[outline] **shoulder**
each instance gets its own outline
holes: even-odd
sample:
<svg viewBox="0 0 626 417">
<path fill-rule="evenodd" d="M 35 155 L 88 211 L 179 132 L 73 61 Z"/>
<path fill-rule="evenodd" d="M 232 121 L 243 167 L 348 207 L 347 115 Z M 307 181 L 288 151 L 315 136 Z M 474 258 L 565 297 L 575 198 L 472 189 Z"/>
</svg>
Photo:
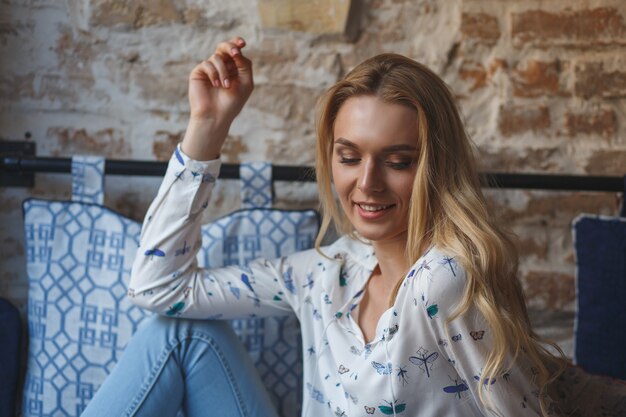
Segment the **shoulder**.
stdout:
<svg viewBox="0 0 626 417">
<path fill-rule="evenodd" d="M 415 298 L 419 299 L 432 304 L 436 304 L 441 308 L 446 306 L 452 309 L 460 302 L 465 291 L 467 281 L 465 269 L 455 256 L 445 249 L 434 247 L 421 256 L 410 269 L 406 279 Z"/>
</svg>

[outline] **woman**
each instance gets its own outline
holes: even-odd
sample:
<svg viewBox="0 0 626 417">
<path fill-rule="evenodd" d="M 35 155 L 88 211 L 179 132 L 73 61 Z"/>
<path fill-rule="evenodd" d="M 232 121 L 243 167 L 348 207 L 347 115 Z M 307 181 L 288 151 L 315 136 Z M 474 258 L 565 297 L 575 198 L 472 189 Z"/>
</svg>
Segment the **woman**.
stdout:
<svg viewBox="0 0 626 417">
<path fill-rule="evenodd" d="M 273 261 L 259 260 L 245 268 L 197 269 L 194 252 L 174 254 L 187 241 L 199 242 L 200 214 L 207 205 L 219 168 L 219 155 L 230 126 L 253 90 L 252 63 L 243 56 L 244 39 L 236 38 L 219 45 L 214 55 L 194 68 L 188 81 L 191 116 L 186 136 L 172 158 L 164 181 L 145 221 L 128 293 L 135 303 L 160 314 L 199 319 L 275 315 L 294 311 L 300 320 L 305 351 L 303 416 L 348 416 L 388 415 L 411 416 L 547 415 L 551 411 L 544 395 L 553 367 L 562 363 L 543 349 L 531 329 L 517 275 L 517 256 L 510 239 L 491 222 L 480 188 L 470 144 L 448 87 L 427 68 L 405 57 L 392 54 L 379 55 L 360 64 L 323 96 L 319 106 L 316 170 L 324 216 L 315 249 Z M 182 403 L 187 415 L 276 415 L 268 397 L 232 331 L 219 321 L 156 319 L 146 324 L 133 339 L 119 365 L 83 415 L 174 415 Z M 329 246 L 319 244 L 332 222 L 344 236 Z M 232 287 L 248 297 L 232 295 Z M 333 184 L 341 207 L 334 202 Z"/>
</svg>

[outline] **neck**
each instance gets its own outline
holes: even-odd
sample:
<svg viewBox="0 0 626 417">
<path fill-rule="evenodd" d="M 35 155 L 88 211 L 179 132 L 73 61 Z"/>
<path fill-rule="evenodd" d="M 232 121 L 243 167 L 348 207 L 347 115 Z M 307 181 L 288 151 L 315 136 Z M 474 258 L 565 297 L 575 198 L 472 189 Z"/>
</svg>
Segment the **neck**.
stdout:
<svg viewBox="0 0 626 417">
<path fill-rule="evenodd" d="M 378 265 L 381 275 L 381 279 L 386 283 L 385 287 L 391 290 L 399 280 L 403 278 L 409 267 L 408 261 L 405 256 L 406 250 L 406 235 L 393 240 L 372 242 L 378 261 Z"/>
</svg>

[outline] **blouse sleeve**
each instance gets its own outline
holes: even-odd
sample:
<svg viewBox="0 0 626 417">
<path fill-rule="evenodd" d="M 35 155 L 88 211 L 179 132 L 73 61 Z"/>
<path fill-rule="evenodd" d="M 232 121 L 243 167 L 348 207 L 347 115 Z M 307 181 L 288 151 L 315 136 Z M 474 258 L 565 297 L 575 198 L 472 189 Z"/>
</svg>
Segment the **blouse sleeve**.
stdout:
<svg viewBox="0 0 626 417">
<path fill-rule="evenodd" d="M 163 315 L 205 319 L 225 319 L 285 315 L 298 309 L 296 284 L 303 261 L 302 254 L 274 260 L 259 259 L 250 263 L 245 267 L 236 266 L 212 269 L 198 269 L 196 255 L 201 246 L 201 213 L 208 206 L 211 193 L 219 172 L 220 160 L 204 162 L 191 160 L 177 148 L 169 162 L 166 174 L 156 197 L 149 208 L 142 227 L 138 251 L 132 268 L 128 294 L 135 304 Z"/>
<path fill-rule="evenodd" d="M 488 355 L 493 345 L 492 336 L 488 325 L 483 315 L 473 306 L 464 314 L 456 318 L 446 327 L 446 321 L 452 315 L 462 299 L 465 287 L 466 275 L 462 267 L 455 262 L 453 258 L 444 257 L 432 268 L 424 293 L 423 300 L 426 306 L 426 319 L 440 347 L 440 351 L 456 369 L 465 387 L 472 397 L 478 407 L 485 416 L 542 416 L 537 389 L 534 384 L 533 369 L 522 354 L 503 375 L 483 382 L 483 398 L 492 404 L 483 405 L 479 398 L 479 381 Z"/>
</svg>

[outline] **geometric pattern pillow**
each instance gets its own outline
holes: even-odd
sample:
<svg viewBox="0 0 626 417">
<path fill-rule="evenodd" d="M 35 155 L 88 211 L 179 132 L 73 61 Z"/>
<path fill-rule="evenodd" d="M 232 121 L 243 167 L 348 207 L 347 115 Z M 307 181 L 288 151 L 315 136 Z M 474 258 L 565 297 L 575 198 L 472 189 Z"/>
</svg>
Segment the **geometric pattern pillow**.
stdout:
<svg viewBox="0 0 626 417">
<path fill-rule="evenodd" d="M 79 416 L 104 379 L 111 371 L 138 325 L 149 313 L 131 304 L 126 296 L 126 284 L 130 275 L 130 269 L 137 249 L 140 225 L 100 205 L 86 203 L 51 201 L 30 199 L 23 202 L 27 269 L 29 280 L 28 314 L 29 344 L 22 410 L 25 417 L 38 416 Z"/>
<path fill-rule="evenodd" d="M 73 168 L 73 190 L 80 201 L 52 201 L 29 199 L 23 203 L 27 270 L 29 285 L 28 311 L 29 343 L 26 378 L 23 393 L 22 416 L 79 416 L 120 357 L 128 341 L 142 320 L 150 314 L 129 302 L 126 293 L 130 270 L 137 248 L 141 225 L 101 205 L 104 173 L 103 165 L 88 159 L 80 161 L 76 158 L 75 164 L 84 164 L 80 169 Z M 200 264 L 218 266 L 222 263 L 235 263 L 250 256 L 276 257 L 311 246 L 311 227 L 317 231 L 317 217 L 313 211 L 305 211 L 283 216 L 281 211 L 263 209 L 254 214 L 241 211 L 225 217 L 203 227 L 203 247 L 198 256 Z M 283 416 L 298 415 L 293 410 L 301 404 L 300 398 L 295 398 L 291 387 L 297 384 L 283 368 L 286 364 L 293 365 L 290 354 L 284 354 L 293 343 L 292 339 L 280 341 L 272 335 L 297 331 L 287 316 L 284 323 L 271 318 L 255 326 L 245 321 L 233 324 L 244 343 L 252 348 L 251 354 Z M 250 237 L 234 238 L 253 223 L 269 234 L 250 245 Z M 302 369 L 298 363 L 294 368 Z"/>
<path fill-rule="evenodd" d="M 588 372 L 626 380 L 626 222 L 626 218 L 589 215 L 580 215 L 573 223 L 574 244 L 576 257 L 576 295 L 577 303 L 575 327 L 575 362 Z"/>
</svg>

